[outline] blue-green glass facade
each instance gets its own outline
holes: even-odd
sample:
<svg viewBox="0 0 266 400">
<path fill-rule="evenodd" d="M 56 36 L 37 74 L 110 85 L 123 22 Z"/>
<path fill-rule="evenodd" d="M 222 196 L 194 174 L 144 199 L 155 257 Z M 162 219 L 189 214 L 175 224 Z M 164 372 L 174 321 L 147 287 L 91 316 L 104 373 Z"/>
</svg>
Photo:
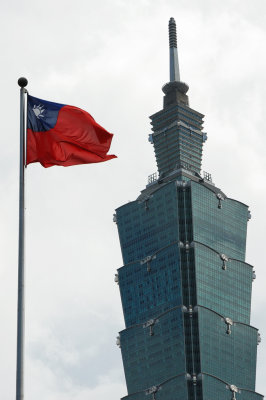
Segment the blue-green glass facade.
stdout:
<svg viewBox="0 0 266 400">
<path fill-rule="evenodd" d="M 258 330 L 250 325 L 251 294 L 254 275 L 253 267 L 245 261 L 247 224 L 250 214 L 247 205 L 228 197 L 213 184 L 209 175 L 201 176 L 202 148 L 207 136 L 203 131 L 203 115 L 189 107 L 187 95 L 181 90 L 185 84 L 168 84 L 164 101 L 164 109 L 151 117 L 152 133 L 150 140 L 153 144 L 160 178 L 150 182 L 137 199 L 118 208 L 115 217 L 118 229 L 124 265 L 117 270 L 116 280 L 119 286 L 126 328 L 119 333 L 119 338 L 128 393 L 123 400 L 224 400 L 228 399 L 247 400 L 258 400 L 264 398 L 255 389 L 257 347 L 259 340 Z"/>
</svg>

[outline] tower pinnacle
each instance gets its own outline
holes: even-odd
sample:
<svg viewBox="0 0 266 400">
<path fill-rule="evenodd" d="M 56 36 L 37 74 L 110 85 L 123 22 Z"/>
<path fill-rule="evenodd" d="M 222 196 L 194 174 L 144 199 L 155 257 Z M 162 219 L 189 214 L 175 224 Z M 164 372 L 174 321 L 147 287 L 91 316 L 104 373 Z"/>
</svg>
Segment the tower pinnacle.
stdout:
<svg viewBox="0 0 266 400">
<path fill-rule="evenodd" d="M 178 62 L 177 41 L 176 28 L 176 24 L 174 18 L 170 18 L 169 23 L 169 39 L 170 67 L 170 80 L 171 82 L 176 81 L 180 81 L 179 62 Z"/>
<path fill-rule="evenodd" d="M 180 102 L 184 104 L 188 105 L 188 98 L 186 94 L 189 88 L 189 86 L 185 83 L 180 81 L 180 77 L 178 56 L 177 45 L 176 24 L 175 20 L 172 16 L 169 21 L 168 30 L 169 28 L 169 42 L 170 64 L 170 81 L 164 85 L 162 89 L 165 95 L 164 98 L 164 108 L 176 103 Z"/>
</svg>

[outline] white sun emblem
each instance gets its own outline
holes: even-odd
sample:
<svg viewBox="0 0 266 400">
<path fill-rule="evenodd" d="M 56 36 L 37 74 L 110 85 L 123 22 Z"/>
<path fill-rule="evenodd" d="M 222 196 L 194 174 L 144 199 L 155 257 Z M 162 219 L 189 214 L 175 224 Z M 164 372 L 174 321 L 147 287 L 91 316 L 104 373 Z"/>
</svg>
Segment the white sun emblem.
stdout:
<svg viewBox="0 0 266 400">
<path fill-rule="evenodd" d="M 39 105 L 35 106 L 37 105 L 34 105 L 33 109 L 32 109 L 34 113 L 37 118 L 37 119 L 44 118 L 44 115 L 43 114 L 45 110 L 43 106 L 40 103 Z"/>
</svg>

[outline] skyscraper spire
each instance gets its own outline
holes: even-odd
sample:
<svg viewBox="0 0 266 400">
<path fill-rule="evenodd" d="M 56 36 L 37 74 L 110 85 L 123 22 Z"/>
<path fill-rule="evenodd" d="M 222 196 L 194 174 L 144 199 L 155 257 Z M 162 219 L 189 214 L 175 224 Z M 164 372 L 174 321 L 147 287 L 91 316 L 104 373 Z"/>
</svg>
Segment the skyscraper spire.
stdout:
<svg viewBox="0 0 266 400">
<path fill-rule="evenodd" d="M 174 18 L 170 18 L 169 23 L 169 45 L 170 65 L 170 80 L 171 82 L 176 81 L 180 81 L 179 61 L 178 60 L 177 42 L 176 27 L 175 19 Z"/>
<path fill-rule="evenodd" d="M 186 94 L 189 88 L 189 86 L 185 83 L 180 81 L 180 76 L 178 55 L 177 46 L 176 24 L 175 20 L 172 16 L 169 21 L 168 30 L 169 28 L 169 50 L 170 60 L 169 58 L 170 64 L 170 81 L 164 85 L 162 89 L 165 95 L 164 98 L 164 108 L 177 103 L 182 103 L 186 105 L 189 103 L 188 98 Z"/>
</svg>

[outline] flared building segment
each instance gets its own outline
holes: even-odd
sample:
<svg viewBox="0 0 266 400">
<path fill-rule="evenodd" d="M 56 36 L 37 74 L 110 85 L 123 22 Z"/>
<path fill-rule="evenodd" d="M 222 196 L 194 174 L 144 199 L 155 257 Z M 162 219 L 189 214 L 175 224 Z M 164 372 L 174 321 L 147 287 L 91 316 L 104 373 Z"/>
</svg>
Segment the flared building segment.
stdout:
<svg viewBox="0 0 266 400">
<path fill-rule="evenodd" d="M 180 81 L 175 22 L 171 17 L 169 24 L 170 58 L 170 82 L 163 87 L 164 94 L 164 109 L 151 116 L 152 131 L 149 140 L 153 143 L 159 175 L 150 177 L 148 184 L 137 199 L 118 208 L 114 217 L 117 223 L 124 265 L 117 270 L 116 279 L 119 285 L 126 328 L 120 332 L 117 342 L 121 348 L 128 393 L 123 400 L 261 400 L 263 396 L 255 392 L 256 358 L 257 348 L 260 338 L 257 328 L 250 325 L 250 315 L 252 283 L 255 277 L 253 267 L 245 261 L 247 221 L 250 217 L 248 206 L 241 202 L 228 197 L 213 183 L 209 174 L 201 174 L 202 148 L 207 135 L 203 132 L 203 115 L 189 107 L 187 94 L 188 86 Z"/>
</svg>

